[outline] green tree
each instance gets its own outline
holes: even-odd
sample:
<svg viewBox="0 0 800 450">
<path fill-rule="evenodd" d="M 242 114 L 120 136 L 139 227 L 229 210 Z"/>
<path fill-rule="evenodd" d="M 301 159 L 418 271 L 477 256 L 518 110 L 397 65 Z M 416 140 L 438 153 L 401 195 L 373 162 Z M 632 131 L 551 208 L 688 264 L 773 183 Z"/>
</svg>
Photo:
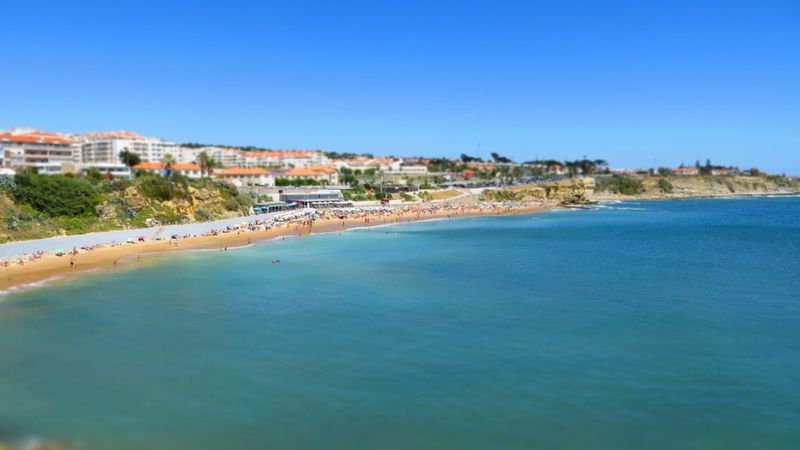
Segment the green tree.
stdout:
<svg viewBox="0 0 800 450">
<path fill-rule="evenodd" d="M 204 151 L 197 155 L 196 163 L 200 166 L 201 170 L 201 177 L 205 175 L 209 176 L 213 170 L 217 165 L 215 160 L 207 154 L 208 153 Z"/>
<path fill-rule="evenodd" d="M 120 160 L 128 167 L 132 170 L 134 166 L 135 166 L 141 163 L 141 157 L 136 153 L 126 149 L 120 152 L 119 155 Z"/>
<path fill-rule="evenodd" d="M 511 163 L 512 161 L 511 159 L 506 157 L 502 156 L 495 152 L 492 152 L 491 155 L 493 161 L 497 163 Z"/>
<path fill-rule="evenodd" d="M 166 170 L 166 175 L 169 176 L 172 172 L 173 168 L 176 163 L 176 159 L 175 158 L 172 154 L 168 153 L 163 156 L 163 157 L 161 161 L 164 167 L 165 172 Z"/>
</svg>

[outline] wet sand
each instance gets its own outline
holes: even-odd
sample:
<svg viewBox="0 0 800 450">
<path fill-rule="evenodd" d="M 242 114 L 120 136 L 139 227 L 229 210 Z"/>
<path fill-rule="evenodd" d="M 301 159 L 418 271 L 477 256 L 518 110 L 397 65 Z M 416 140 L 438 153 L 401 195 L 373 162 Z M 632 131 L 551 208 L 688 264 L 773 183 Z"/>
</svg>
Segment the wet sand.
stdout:
<svg viewBox="0 0 800 450">
<path fill-rule="evenodd" d="M 148 262 L 148 256 L 182 252 L 190 250 L 225 250 L 274 239 L 284 236 L 301 236 L 320 233 L 335 232 L 356 228 L 404 223 L 425 220 L 479 216 L 518 215 L 544 211 L 552 208 L 538 205 L 486 210 L 476 209 L 465 209 L 461 211 L 441 211 L 370 216 L 367 223 L 364 218 L 326 219 L 315 220 L 311 225 L 296 223 L 289 223 L 264 230 L 221 233 L 214 236 L 201 236 L 178 239 L 177 246 L 168 240 L 138 242 L 104 246 L 90 251 L 82 251 L 76 256 L 69 255 L 59 256 L 49 255 L 33 261 L 25 261 L 23 265 L 15 264 L 9 267 L 0 268 L 0 291 L 4 292 L 46 283 L 64 282 L 90 272 L 114 270 Z M 74 267 L 70 265 L 71 258 L 75 263 Z"/>
</svg>

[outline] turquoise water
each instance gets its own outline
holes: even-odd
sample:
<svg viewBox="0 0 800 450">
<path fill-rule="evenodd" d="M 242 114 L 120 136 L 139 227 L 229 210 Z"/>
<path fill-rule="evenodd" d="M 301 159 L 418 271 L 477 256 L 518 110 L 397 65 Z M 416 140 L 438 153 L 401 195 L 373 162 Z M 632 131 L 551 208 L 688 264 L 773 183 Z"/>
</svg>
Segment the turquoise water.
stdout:
<svg viewBox="0 0 800 450">
<path fill-rule="evenodd" d="M 110 274 L 88 276 L 77 282 L 14 294 L 0 301 L 0 442 L 44 435 L 88 449 L 618 449 L 796 449 L 800 440 L 800 198 L 616 203 L 593 211 L 555 212 L 532 216 L 453 220 L 368 229 L 277 242 L 229 252 L 196 253 Z"/>
</svg>

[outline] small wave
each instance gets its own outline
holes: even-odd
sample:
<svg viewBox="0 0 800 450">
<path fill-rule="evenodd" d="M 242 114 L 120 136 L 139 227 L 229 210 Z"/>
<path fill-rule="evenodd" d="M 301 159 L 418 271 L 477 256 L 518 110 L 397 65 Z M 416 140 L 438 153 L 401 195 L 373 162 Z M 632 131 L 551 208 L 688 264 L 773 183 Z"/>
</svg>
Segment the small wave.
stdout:
<svg viewBox="0 0 800 450">
<path fill-rule="evenodd" d="M 4 296 L 14 292 L 36 288 L 41 287 L 64 278 L 64 276 L 59 275 L 44 279 L 39 281 L 17 285 L 12 286 L 4 290 L 0 290 L 0 296 Z"/>
<path fill-rule="evenodd" d="M 444 221 L 449 220 L 446 218 L 429 218 L 431 219 L 414 220 L 407 222 L 393 222 L 384 224 L 374 225 L 368 225 L 357 227 L 349 228 L 345 230 L 342 230 L 342 232 L 347 231 L 351 231 L 360 230 L 382 228 L 410 224 L 426 223 L 429 222 Z M 464 219 L 464 217 L 459 217 L 459 219 Z"/>
</svg>

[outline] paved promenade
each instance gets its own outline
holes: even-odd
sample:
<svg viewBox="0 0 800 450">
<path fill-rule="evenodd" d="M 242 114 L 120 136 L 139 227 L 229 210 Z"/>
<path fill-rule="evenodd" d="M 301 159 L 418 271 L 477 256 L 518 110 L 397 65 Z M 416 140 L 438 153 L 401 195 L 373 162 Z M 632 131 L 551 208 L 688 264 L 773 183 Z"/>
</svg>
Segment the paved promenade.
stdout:
<svg viewBox="0 0 800 450">
<path fill-rule="evenodd" d="M 183 225 L 173 225 L 136 229 L 92 233 L 79 235 L 64 236 L 34 240 L 14 242 L 0 245 L 0 258 L 4 259 L 15 256 L 32 253 L 38 251 L 51 252 L 59 248 L 69 251 L 74 247 L 88 246 L 118 242 L 123 242 L 130 238 L 137 239 L 140 235 L 149 240 L 159 237 L 168 238 L 173 234 L 182 235 L 190 234 L 195 235 L 206 233 L 214 229 L 223 229 L 229 226 L 237 225 L 247 221 L 262 220 L 272 218 L 285 213 L 277 212 L 265 214 L 240 217 L 209 222 L 187 224 Z"/>
</svg>

